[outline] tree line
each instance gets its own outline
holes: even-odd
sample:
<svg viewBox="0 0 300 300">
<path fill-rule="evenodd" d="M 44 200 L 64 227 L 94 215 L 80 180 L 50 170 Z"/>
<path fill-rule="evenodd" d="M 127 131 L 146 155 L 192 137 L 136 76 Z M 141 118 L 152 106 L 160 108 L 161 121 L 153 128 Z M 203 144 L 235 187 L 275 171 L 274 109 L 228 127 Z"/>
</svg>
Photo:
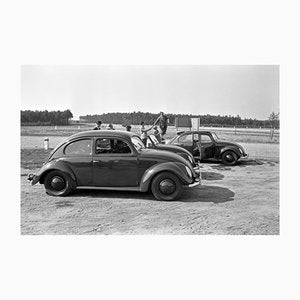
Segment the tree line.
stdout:
<svg viewBox="0 0 300 300">
<path fill-rule="evenodd" d="M 28 110 L 21 111 L 21 125 L 36 125 L 40 126 L 61 125 L 68 125 L 70 120 L 73 116 L 72 112 L 68 109 L 67 110 L 61 111 L 60 110 L 56 111 L 50 111 L 46 110 L 42 111 L 34 110 L 36 111 Z"/>
<path fill-rule="evenodd" d="M 224 127 L 245 127 L 260 128 L 258 127 L 268 128 L 272 127 L 275 128 L 279 128 L 279 115 L 272 112 L 268 120 L 259 120 L 250 118 L 246 118 L 242 119 L 239 115 L 235 116 L 227 115 L 223 116 L 217 115 L 217 116 L 208 114 L 204 115 L 184 114 L 173 114 L 167 113 L 169 125 L 175 125 L 175 118 L 178 117 L 200 118 L 201 126 Z M 107 123 L 129 125 L 137 125 L 144 121 L 146 125 L 153 124 L 157 118 L 159 114 L 157 114 L 146 112 L 135 112 L 129 113 L 123 113 L 117 112 L 80 116 L 80 120 L 83 122 L 94 123 L 101 119 L 102 123 Z"/>
<path fill-rule="evenodd" d="M 227 115 L 223 116 L 206 114 L 207 115 L 183 114 L 175 114 L 167 113 L 169 125 L 174 125 L 176 117 L 200 118 L 201 126 L 224 127 L 248 127 L 257 128 L 261 127 L 266 128 L 279 128 L 279 113 L 272 112 L 267 120 L 260 120 L 249 118 L 242 119 L 239 115 L 235 116 Z M 96 123 L 99 119 L 104 123 L 120 124 L 127 125 L 137 125 L 144 121 L 146 125 L 153 124 L 160 113 L 140 112 L 141 111 L 135 112 L 129 113 L 125 113 L 117 112 L 80 116 L 80 122 Z M 68 125 L 70 120 L 73 116 L 72 112 L 68 109 L 63 111 L 50 111 L 46 110 L 42 111 L 34 110 L 36 111 L 28 110 L 21 111 L 21 125 L 39 125 L 43 126 L 60 125 Z"/>
</svg>

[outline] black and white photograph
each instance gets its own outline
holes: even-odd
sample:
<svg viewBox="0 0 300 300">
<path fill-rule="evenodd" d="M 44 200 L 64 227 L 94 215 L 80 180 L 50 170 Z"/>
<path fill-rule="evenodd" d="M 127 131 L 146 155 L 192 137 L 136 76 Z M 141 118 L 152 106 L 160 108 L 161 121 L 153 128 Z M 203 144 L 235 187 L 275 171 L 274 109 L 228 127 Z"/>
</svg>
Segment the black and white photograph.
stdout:
<svg viewBox="0 0 300 300">
<path fill-rule="evenodd" d="M 43 300 L 92 299 L 116 300 L 197 299 L 211 300 L 300 299 L 297 271 L 300 267 L 298 167 L 300 45 L 298 41 L 299 10 L 297 1 L 177 0 L 111 0 L 58 0 L 11 0 L 0 3 L 1 47 L 0 89 L 1 109 L 1 210 L 1 299 Z"/>
<path fill-rule="evenodd" d="M 279 146 L 280 142 L 279 101 L 279 65 L 218 65 L 154 66 L 21 66 L 21 234 L 170 234 L 279 235 Z"/>
</svg>

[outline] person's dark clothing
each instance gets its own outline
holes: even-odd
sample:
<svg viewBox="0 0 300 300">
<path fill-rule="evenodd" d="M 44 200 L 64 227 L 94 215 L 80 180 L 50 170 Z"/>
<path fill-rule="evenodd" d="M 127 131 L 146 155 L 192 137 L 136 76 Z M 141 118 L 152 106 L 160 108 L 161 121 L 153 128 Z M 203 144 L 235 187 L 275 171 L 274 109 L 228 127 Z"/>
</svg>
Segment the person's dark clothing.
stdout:
<svg viewBox="0 0 300 300">
<path fill-rule="evenodd" d="M 143 138 L 142 141 L 145 147 L 147 146 L 147 138 Z"/>
<path fill-rule="evenodd" d="M 155 130 L 154 132 L 154 136 L 155 136 L 159 143 L 161 143 L 162 139 L 162 137 L 158 130 Z"/>
<path fill-rule="evenodd" d="M 161 130 L 161 134 L 162 136 L 166 134 L 168 124 L 167 126 L 167 124 L 168 116 L 166 115 L 162 115 L 161 117 L 160 115 L 159 126 Z"/>
</svg>

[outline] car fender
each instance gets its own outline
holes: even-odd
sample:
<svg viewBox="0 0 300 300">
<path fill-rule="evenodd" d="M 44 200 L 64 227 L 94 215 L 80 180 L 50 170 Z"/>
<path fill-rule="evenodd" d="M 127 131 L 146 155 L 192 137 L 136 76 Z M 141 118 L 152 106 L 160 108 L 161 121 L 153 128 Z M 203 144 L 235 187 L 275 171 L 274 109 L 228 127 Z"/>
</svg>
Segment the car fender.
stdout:
<svg viewBox="0 0 300 300">
<path fill-rule="evenodd" d="M 194 180 L 188 176 L 183 163 L 165 162 L 166 163 L 162 163 L 154 165 L 147 169 L 141 179 L 140 185 L 140 189 L 143 193 L 144 192 L 148 191 L 152 178 L 159 173 L 165 171 L 174 173 L 181 180 L 184 185 L 191 184 Z"/>
<path fill-rule="evenodd" d="M 224 152 L 229 150 L 234 152 L 238 157 L 239 158 L 241 157 L 241 153 L 240 152 L 237 148 L 238 147 L 232 146 L 225 146 L 225 147 L 221 149 L 220 153 L 220 157 L 222 157 L 222 155 Z"/>
<path fill-rule="evenodd" d="M 40 182 L 42 185 L 44 181 L 44 179 L 47 173 L 53 170 L 56 170 L 61 171 L 70 176 L 75 186 L 76 184 L 76 179 L 75 175 L 72 170 L 67 164 L 60 160 L 53 160 L 42 166 L 42 167 L 37 173 L 32 183 L 33 184 Z"/>
<path fill-rule="evenodd" d="M 179 155 L 188 161 L 189 161 L 188 156 L 186 153 L 182 152 L 173 152 Z"/>
<path fill-rule="evenodd" d="M 195 163 L 194 160 L 193 156 L 183 152 L 179 153 L 176 153 L 188 161 L 189 163 L 194 164 Z M 191 157 L 192 161 L 190 161 L 189 157 Z"/>
</svg>

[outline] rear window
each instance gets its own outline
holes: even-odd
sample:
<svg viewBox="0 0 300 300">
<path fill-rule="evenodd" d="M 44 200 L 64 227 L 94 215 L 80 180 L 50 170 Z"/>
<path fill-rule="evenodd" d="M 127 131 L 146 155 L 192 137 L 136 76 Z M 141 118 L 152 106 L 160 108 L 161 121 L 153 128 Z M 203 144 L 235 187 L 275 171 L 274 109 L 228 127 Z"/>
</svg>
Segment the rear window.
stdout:
<svg viewBox="0 0 300 300">
<path fill-rule="evenodd" d="M 212 141 L 209 135 L 203 135 L 205 134 L 201 135 L 201 142 L 204 143 L 211 143 Z"/>
<path fill-rule="evenodd" d="M 79 140 L 72 142 L 66 146 L 64 151 L 65 155 L 84 155 L 88 156 L 92 154 L 91 139 L 81 139 L 83 140 Z"/>
</svg>

